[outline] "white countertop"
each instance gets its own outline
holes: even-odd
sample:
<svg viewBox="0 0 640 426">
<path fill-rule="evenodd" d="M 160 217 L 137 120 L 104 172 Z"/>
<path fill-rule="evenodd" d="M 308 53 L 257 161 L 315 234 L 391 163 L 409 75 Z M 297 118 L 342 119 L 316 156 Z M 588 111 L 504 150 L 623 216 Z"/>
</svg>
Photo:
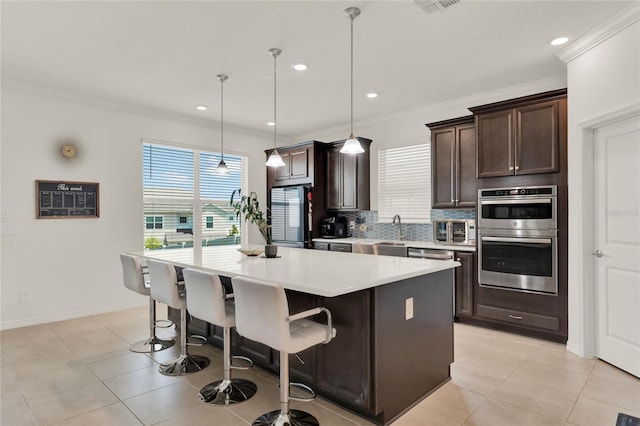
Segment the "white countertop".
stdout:
<svg viewBox="0 0 640 426">
<path fill-rule="evenodd" d="M 194 258 L 194 248 L 181 249 L 155 250 L 131 253 L 146 258 L 168 261 L 178 266 L 204 270 L 231 277 L 242 276 L 281 284 L 284 288 L 327 297 L 333 297 L 386 284 L 405 279 L 428 274 L 457 267 L 461 264 L 454 261 L 419 259 L 326 251 L 294 248 L 278 247 L 279 258 L 269 259 L 260 256 L 252 257 L 246 256 L 237 251 L 238 246 L 211 246 L 202 248 L 202 255 Z"/>
<path fill-rule="evenodd" d="M 315 238 L 311 241 L 318 242 L 335 243 L 352 244 L 356 243 L 361 244 L 374 244 L 383 241 L 391 241 L 403 244 L 407 247 L 420 248 L 424 248 L 444 250 L 464 251 L 475 252 L 477 247 L 474 245 L 459 245 L 443 244 L 431 242 L 419 241 L 395 240 L 372 239 L 352 238 Z"/>
</svg>

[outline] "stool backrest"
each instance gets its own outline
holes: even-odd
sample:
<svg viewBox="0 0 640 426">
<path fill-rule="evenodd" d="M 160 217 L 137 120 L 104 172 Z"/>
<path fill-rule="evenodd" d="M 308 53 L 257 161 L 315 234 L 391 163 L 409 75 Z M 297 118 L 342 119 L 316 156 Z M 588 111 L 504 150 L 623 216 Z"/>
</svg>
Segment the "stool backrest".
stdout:
<svg viewBox="0 0 640 426">
<path fill-rule="evenodd" d="M 276 284 L 242 277 L 233 277 L 232 281 L 235 303 L 236 329 L 239 334 L 247 338 L 264 344 L 276 350 L 283 350 L 287 345 L 290 338 L 288 317 L 289 319 L 289 312 L 287 300 L 284 288 Z"/>
<path fill-rule="evenodd" d="M 231 327 L 234 325 L 233 316 L 227 316 L 227 308 L 222 283 L 218 274 L 204 272 L 192 269 L 184 269 L 183 274 L 185 282 L 187 294 L 187 310 L 195 317 L 215 325 L 223 327 Z"/>
<path fill-rule="evenodd" d="M 123 274 L 124 286 L 133 291 L 143 295 L 149 295 L 150 291 L 145 285 L 144 276 L 140 259 L 138 257 L 126 254 L 120 254 Z"/>
<path fill-rule="evenodd" d="M 184 300 L 179 298 L 178 288 L 177 283 L 178 283 L 176 271 L 174 266 L 168 263 L 155 260 L 148 260 L 147 263 L 149 270 L 150 279 L 152 283 L 151 290 L 151 297 L 157 301 L 177 309 L 182 309 L 186 304 Z"/>
</svg>

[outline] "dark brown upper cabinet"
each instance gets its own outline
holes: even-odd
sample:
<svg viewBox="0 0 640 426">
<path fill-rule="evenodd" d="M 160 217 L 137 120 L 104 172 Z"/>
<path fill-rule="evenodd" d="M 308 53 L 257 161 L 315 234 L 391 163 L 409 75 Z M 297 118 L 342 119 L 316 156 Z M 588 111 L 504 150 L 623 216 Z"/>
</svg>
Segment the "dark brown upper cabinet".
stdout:
<svg viewBox="0 0 640 426">
<path fill-rule="evenodd" d="M 560 120 L 566 120 L 566 116 L 561 116 L 560 102 L 566 102 L 566 89 L 562 89 L 468 109 L 475 115 L 477 138 L 477 176 L 481 178 L 490 177 L 547 173 L 560 172 L 559 156 Z"/>
<path fill-rule="evenodd" d="M 426 124 L 431 129 L 431 148 L 432 208 L 475 208 L 477 196 L 476 173 L 476 135 L 473 115 L 449 120 Z"/>
<path fill-rule="evenodd" d="M 284 147 L 277 150 L 286 166 L 275 168 L 275 173 L 273 178 L 274 183 L 281 184 L 295 183 L 300 180 L 307 181 L 310 177 L 313 165 L 313 157 L 312 146 L 305 144 L 306 145 L 291 147 Z M 274 150 L 267 150 L 267 159 L 270 154 Z"/>
<path fill-rule="evenodd" d="M 344 144 L 344 140 L 331 143 L 327 153 L 327 210 L 368 210 L 370 206 L 370 149 L 371 139 L 358 138 L 365 151 L 360 154 L 341 154 L 340 150 Z"/>
<path fill-rule="evenodd" d="M 326 213 L 326 172 L 327 168 L 326 159 L 326 151 L 330 144 L 317 141 L 308 141 L 284 147 L 278 147 L 278 151 L 286 166 L 275 168 L 266 166 L 267 186 L 267 207 L 271 208 L 271 188 L 295 185 L 305 185 L 310 187 L 312 200 L 311 238 L 319 237 L 322 220 Z M 267 160 L 274 149 L 265 150 Z"/>
</svg>

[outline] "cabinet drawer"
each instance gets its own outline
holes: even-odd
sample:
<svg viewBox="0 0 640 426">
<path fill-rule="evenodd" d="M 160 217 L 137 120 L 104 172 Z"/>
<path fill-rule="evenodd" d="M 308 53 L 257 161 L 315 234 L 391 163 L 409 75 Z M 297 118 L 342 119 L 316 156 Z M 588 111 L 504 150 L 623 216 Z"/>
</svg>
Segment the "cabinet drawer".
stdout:
<svg viewBox="0 0 640 426">
<path fill-rule="evenodd" d="M 352 248 L 351 244 L 339 244 L 331 243 L 330 246 L 330 251 L 348 252 L 352 252 Z"/>
<path fill-rule="evenodd" d="M 514 324 L 518 324 L 547 330 L 556 331 L 560 331 L 560 319 L 557 317 L 535 314 L 521 311 L 513 310 L 478 304 L 477 307 L 477 315 L 480 317 L 508 322 Z"/>
<path fill-rule="evenodd" d="M 314 245 L 314 249 L 319 250 L 329 250 L 329 243 L 325 242 L 314 242 L 313 245 Z"/>
</svg>

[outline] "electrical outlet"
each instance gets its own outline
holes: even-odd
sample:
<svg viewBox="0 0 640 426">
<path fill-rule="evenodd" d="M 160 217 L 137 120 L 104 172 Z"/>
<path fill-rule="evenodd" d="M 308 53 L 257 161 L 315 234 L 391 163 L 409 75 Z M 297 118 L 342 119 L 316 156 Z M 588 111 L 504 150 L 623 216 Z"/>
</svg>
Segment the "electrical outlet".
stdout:
<svg viewBox="0 0 640 426">
<path fill-rule="evenodd" d="M 354 230 L 355 228 L 355 222 L 356 221 L 352 220 L 349 222 L 349 226 L 351 230 Z"/>
<path fill-rule="evenodd" d="M 405 320 L 409 320 L 413 318 L 414 314 L 414 305 L 413 303 L 414 299 L 412 298 L 409 298 L 405 299 Z"/>
<path fill-rule="evenodd" d="M 23 303 L 27 303 L 31 301 L 31 289 L 21 289 L 20 292 L 20 302 Z"/>
</svg>

